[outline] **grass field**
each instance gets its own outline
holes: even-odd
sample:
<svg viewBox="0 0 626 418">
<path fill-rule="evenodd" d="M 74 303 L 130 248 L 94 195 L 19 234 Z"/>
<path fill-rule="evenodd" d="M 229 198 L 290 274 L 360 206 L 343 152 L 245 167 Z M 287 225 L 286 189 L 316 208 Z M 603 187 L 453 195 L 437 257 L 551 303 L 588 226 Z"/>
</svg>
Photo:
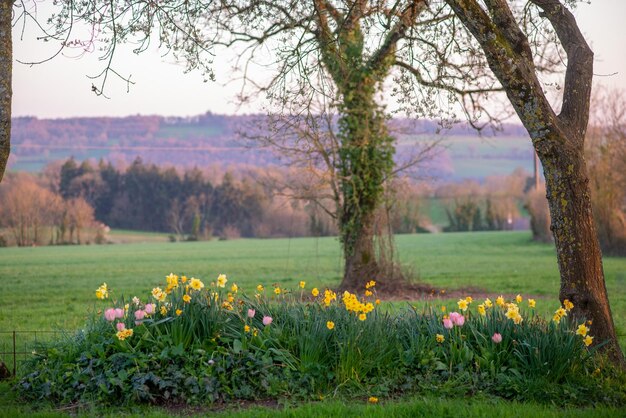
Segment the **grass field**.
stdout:
<svg viewBox="0 0 626 418">
<path fill-rule="evenodd" d="M 76 409 L 66 410 L 45 409 L 34 412 L 30 405 L 20 404 L 10 392 L 6 384 L 0 384 L 0 406 L 7 406 L 0 409 L 0 418 L 32 417 L 53 418 L 72 416 L 125 417 L 143 418 L 147 417 L 166 418 L 174 415 L 185 416 L 209 416 L 245 418 L 301 418 L 352 417 L 411 418 L 415 417 L 448 418 L 461 415 L 465 418 L 480 418 L 488 416 L 498 417 L 523 418 L 527 417 L 546 418 L 568 417 L 572 418 L 611 417 L 623 417 L 626 413 L 625 409 L 600 406 L 577 409 L 556 406 L 514 402 L 478 396 L 448 399 L 429 396 L 395 400 L 385 400 L 377 404 L 369 404 L 364 400 L 355 401 L 329 400 L 295 405 L 272 403 L 265 407 L 246 404 L 235 404 L 226 409 L 182 408 L 177 410 L 154 407 L 142 407 L 126 408 L 122 407 L 80 411 Z"/>
<path fill-rule="evenodd" d="M 164 283 L 164 276 L 171 272 L 200 278 L 207 282 L 224 273 L 246 291 L 251 291 L 259 283 L 295 288 L 300 280 L 307 280 L 307 288 L 338 285 L 342 271 L 339 242 L 334 238 L 315 238 L 219 241 L 179 243 L 160 242 L 165 236 L 156 234 L 134 234 L 128 230 L 111 234 L 116 237 L 125 237 L 131 244 L 21 248 L 0 248 L 0 332 L 37 330 L 78 329 L 98 304 L 94 296 L 95 289 L 103 282 L 107 282 L 115 295 L 148 297 L 151 288 Z M 539 312 L 550 313 L 558 306 L 559 275 L 553 246 L 532 242 L 528 232 L 484 232 L 474 233 L 402 235 L 396 239 L 400 261 L 422 282 L 428 283 L 439 289 L 476 289 L 494 296 L 502 294 L 510 296 L 520 293 L 537 297 Z M 380 405 L 345 405 L 338 402 L 307 405 L 283 412 L 281 416 L 325 416 L 337 414 L 344 416 L 368 415 L 379 416 L 451 416 L 454 409 L 465 407 L 467 400 L 445 401 L 434 398 L 402 401 L 386 405 L 383 414 Z M 626 348 L 626 266 L 626 258 L 605 258 L 604 264 L 610 300 L 622 347 Z M 509 415 L 512 403 L 487 401 L 472 402 L 468 410 L 469 416 L 482 416 L 485 411 L 495 411 L 497 415 Z M 526 411 L 538 416 L 594 416 L 594 411 L 560 411 L 554 408 L 523 404 Z M 6 409 L 11 417 L 31 411 L 28 406 L 19 406 L 13 398 L 0 396 L 0 410 Z M 10 346 L 11 334 L 0 334 L 0 353 Z M 256 409 L 241 416 L 257 416 L 276 415 L 275 411 L 266 412 Z M 623 416 L 621 411 L 602 409 L 599 416 Z M 454 305 L 455 299 L 429 301 Z M 396 302 L 386 305 L 393 310 L 405 302 Z M 148 414 L 160 416 L 158 410 L 150 409 Z M 438 412 L 434 415 L 425 413 L 429 407 Z M 111 411 L 111 415 L 119 416 L 119 411 Z"/>
<path fill-rule="evenodd" d="M 95 306 L 94 290 L 105 281 L 116 294 L 146 296 L 151 288 L 164 282 L 164 276 L 171 272 L 199 277 L 208 282 L 222 272 L 246 291 L 261 283 L 295 287 L 299 280 L 306 280 L 309 287 L 336 286 L 343 272 L 339 244 L 335 238 L 299 238 L 295 239 L 247 240 L 176 243 L 151 242 L 135 244 L 14 248 L 0 248 L 0 331 L 25 330 L 75 329 L 81 326 L 89 310 Z M 477 288 L 495 295 L 501 293 L 512 295 L 519 293 L 548 298 L 551 304 L 545 309 L 554 311 L 559 287 L 559 277 L 553 245 L 531 242 L 529 232 L 483 232 L 477 233 L 403 235 L 397 237 L 397 249 L 402 263 L 415 274 L 418 280 L 446 289 Z M 604 263 L 608 290 L 619 334 L 626 334 L 626 258 L 605 258 Z M 139 234 L 147 240 L 160 239 L 159 235 Z"/>
</svg>

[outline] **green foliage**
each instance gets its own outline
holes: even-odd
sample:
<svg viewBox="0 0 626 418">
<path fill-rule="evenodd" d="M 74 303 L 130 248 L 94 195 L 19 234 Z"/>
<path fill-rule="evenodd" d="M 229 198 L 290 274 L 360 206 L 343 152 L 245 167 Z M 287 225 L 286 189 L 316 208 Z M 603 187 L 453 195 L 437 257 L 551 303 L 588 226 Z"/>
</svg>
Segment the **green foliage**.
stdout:
<svg viewBox="0 0 626 418">
<path fill-rule="evenodd" d="M 238 296 L 236 286 L 227 291 L 219 280 L 203 290 L 200 281 L 169 278 L 167 287 L 154 289 L 149 303 L 133 299 L 125 310 L 114 319 L 110 304 L 91 319 L 83 330 L 37 347 L 35 356 L 23 364 L 17 390 L 26 399 L 51 401 L 56 403 L 93 402 L 104 404 L 133 404 L 208 403 L 238 399 L 260 399 L 281 397 L 315 399 L 331 395 L 387 397 L 399 392 L 462 395 L 480 392 L 509 399 L 580 405 L 599 402 L 611 405 L 626 405 L 625 374 L 611 368 L 609 363 L 584 346 L 581 337 L 574 332 L 575 325 L 563 320 L 558 324 L 545 321 L 532 310 L 520 309 L 524 320 L 517 325 L 507 317 L 504 308 L 493 306 L 484 317 L 471 308 L 465 313 L 466 322 L 446 329 L 438 309 L 402 309 L 394 314 L 367 305 L 376 295 L 357 299 L 346 293 L 337 298 L 331 290 L 311 300 L 308 290 L 291 293 L 275 285 L 273 290 L 260 290 L 252 297 Z M 502 335 L 502 343 L 491 341 L 495 332 Z M 123 298 L 112 304 L 121 309 L 126 304 Z M 153 314 L 138 319 L 136 312 L 149 312 Z M 132 330 L 131 336 L 121 329 Z"/>
</svg>

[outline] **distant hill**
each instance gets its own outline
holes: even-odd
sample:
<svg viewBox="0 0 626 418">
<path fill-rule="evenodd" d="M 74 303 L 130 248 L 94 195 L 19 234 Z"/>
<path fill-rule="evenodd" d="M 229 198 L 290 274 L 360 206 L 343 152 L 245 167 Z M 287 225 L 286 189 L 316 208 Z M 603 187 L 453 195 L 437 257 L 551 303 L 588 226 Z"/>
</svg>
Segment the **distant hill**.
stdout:
<svg viewBox="0 0 626 418">
<path fill-rule="evenodd" d="M 32 117 L 14 118 L 12 122 L 12 152 L 9 169 L 15 171 L 39 171 L 52 161 L 64 160 L 72 156 L 78 160 L 102 158 L 117 163 L 129 163 L 139 156 L 146 162 L 183 167 L 202 167 L 231 168 L 280 164 L 280 160 L 268 150 L 251 147 L 242 140 L 240 133 L 252 127 L 260 115 L 231 116 L 208 113 L 192 117 L 134 116 L 119 118 L 106 117 L 92 118 L 42 119 Z M 439 133 L 441 127 L 434 121 L 413 121 L 405 119 L 390 120 L 391 130 L 398 139 L 397 154 L 400 158 L 411 153 L 419 144 L 444 136 L 443 147 L 436 157 L 423 170 L 426 174 L 448 180 L 467 178 L 482 179 L 488 175 L 508 174 L 520 166 L 531 172 L 533 157 L 532 146 L 523 127 L 516 125 L 505 125 L 502 131 L 480 137 L 466 124 L 458 124 Z"/>
</svg>

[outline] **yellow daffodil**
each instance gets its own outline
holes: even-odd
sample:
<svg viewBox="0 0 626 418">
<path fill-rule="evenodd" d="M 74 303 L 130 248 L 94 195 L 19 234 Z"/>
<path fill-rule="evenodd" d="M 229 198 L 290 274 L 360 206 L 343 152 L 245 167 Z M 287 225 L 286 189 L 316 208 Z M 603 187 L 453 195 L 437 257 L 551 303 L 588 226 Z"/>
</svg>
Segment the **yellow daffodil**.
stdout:
<svg viewBox="0 0 626 418">
<path fill-rule="evenodd" d="M 364 294 L 365 294 L 366 297 L 370 297 L 374 294 L 369 290 L 366 290 Z"/>
<path fill-rule="evenodd" d="M 576 332 L 577 335 L 582 335 L 580 336 L 585 337 L 587 334 L 589 330 L 584 323 L 580 325 L 579 325 Z"/>
<path fill-rule="evenodd" d="M 177 316 L 180 316 L 181 315 L 183 311 L 180 309 L 176 309 L 175 313 L 176 313 Z"/>
<path fill-rule="evenodd" d="M 516 299 L 516 301 L 518 304 L 522 302 L 523 301 L 523 297 L 519 294 L 518 294 L 515 299 Z"/>
<path fill-rule="evenodd" d="M 185 294 L 182 299 L 185 303 L 189 303 L 191 300 L 191 296 L 187 294 Z"/>
<path fill-rule="evenodd" d="M 436 341 L 439 343 L 441 343 L 445 341 L 445 337 L 444 336 L 440 334 L 436 334 Z"/>
<path fill-rule="evenodd" d="M 178 276 L 172 273 L 171 273 L 167 276 L 166 277 L 167 287 L 172 289 L 178 287 Z"/>
<path fill-rule="evenodd" d="M 446 306 L 442 305 L 441 307 L 441 311 L 444 312 L 446 312 Z"/>
<path fill-rule="evenodd" d="M 528 304 L 529 308 L 535 308 L 536 304 L 536 301 L 533 299 L 528 299 Z"/>
<path fill-rule="evenodd" d="M 327 321 L 326 325 L 329 330 L 330 330 L 334 329 L 335 325 L 336 324 L 332 321 Z"/>
<path fill-rule="evenodd" d="M 204 283 L 200 280 L 192 277 L 189 282 L 189 287 L 194 290 L 196 291 L 200 291 L 201 289 L 205 287 Z"/>
<path fill-rule="evenodd" d="M 485 316 L 486 314 L 485 306 L 483 304 L 479 304 L 477 308 L 479 313 L 481 316 Z"/>
<path fill-rule="evenodd" d="M 381 302 L 380 299 L 376 299 L 375 302 L 376 305 L 380 305 Z"/>
<path fill-rule="evenodd" d="M 505 305 L 505 301 L 502 295 L 500 295 L 500 296 L 496 298 L 496 304 L 499 306 L 503 307 Z"/>
<path fill-rule="evenodd" d="M 299 287 L 302 289 L 304 289 L 306 285 L 306 282 L 304 281 L 300 281 L 299 283 Z"/>
<path fill-rule="evenodd" d="M 371 403 L 378 403 L 378 401 L 379 401 L 377 397 L 371 396 L 368 398 L 368 402 Z"/>
<path fill-rule="evenodd" d="M 95 293 L 97 298 L 102 300 L 106 298 L 108 298 L 109 294 L 108 293 L 108 287 L 106 283 L 103 283 L 96 291 Z"/>
<path fill-rule="evenodd" d="M 373 280 L 372 280 L 368 282 L 367 282 L 365 287 L 367 288 L 365 289 L 369 289 L 375 286 L 376 284 L 377 283 Z"/>
<path fill-rule="evenodd" d="M 593 337 L 589 335 L 587 335 L 584 339 L 583 341 L 586 347 L 590 346 L 593 342 Z"/>
<path fill-rule="evenodd" d="M 181 281 L 184 285 L 187 282 L 188 278 L 184 275 L 182 276 L 181 277 Z"/>
<path fill-rule="evenodd" d="M 365 321 L 367 319 L 367 315 L 365 313 L 361 313 L 358 318 L 359 318 L 360 321 Z"/>
<path fill-rule="evenodd" d="M 161 288 L 157 287 L 152 289 L 152 296 L 157 300 L 160 302 L 164 302 L 167 296 L 167 295 Z"/>
<path fill-rule="evenodd" d="M 506 313 L 506 317 L 512 320 L 518 316 L 519 314 L 516 310 L 509 309 Z"/>
<path fill-rule="evenodd" d="M 160 309 L 161 316 L 162 315 L 166 315 L 167 313 L 167 308 L 165 306 L 161 306 Z"/>
<path fill-rule="evenodd" d="M 468 304 L 471 304 L 473 302 L 473 298 L 471 296 L 467 296 L 465 299 Z"/>
<path fill-rule="evenodd" d="M 276 295 L 280 295 L 282 291 L 280 287 L 275 287 L 274 292 Z"/>
<path fill-rule="evenodd" d="M 228 280 L 227 279 L 226 275 L 222 274 L 220 274 L 217 279 L 217 286 L 221 288 L 224 288 Z"/>
<path fill-rule="evenodd" d="M 232 293 L 236 293 L 238 292 L 238 288 L 237 284 L 233 284 L 231 287 L 231 291 Z"/>
<path fill-rule="evenodd" d="M 468 307 L 468 303 L 466 299 L 461 299 L 457 302 L 459 309 L 461 309 L 462 311 L 466 311 Z"/>
<path fill-rule="evenodd" d="M 244 328 L 244 332 L 249 333 L 250 331 L 250 327 L 249 325 L 245 325 Z"/>
<path fill-rule="evenodd" d="M 484 302 L 485 307 L 487 308 L 491 308 L 493 306 L 492 301 L 488 298 L 486 298 Z"/>
<path fill-rule="evenodd" d="M 125 340 L 127 338 L 131 337 L 133 334 L 133 329 L 125 329 L 118 331 L 116 334 L 117 338 L 121 341 Z"/>
<path fill-rule="evenodd" d="M 317 297 L 319 294 L 319 290 L 317 288 L 313 288 L 311 292 L 313 297 Z"/>
<path fill-rule="evenodd" d="M 574 304 L 567 299 L 566 298 L 563 302 L 563 305 L 568 312 L 574 308 Z"/>
<path fill-rule="evenodd" d="M 263 285 L 259 284 L 256 288 L 257 292 L 263 292 L 264 290 L 264 289 Z"/>
</svg>

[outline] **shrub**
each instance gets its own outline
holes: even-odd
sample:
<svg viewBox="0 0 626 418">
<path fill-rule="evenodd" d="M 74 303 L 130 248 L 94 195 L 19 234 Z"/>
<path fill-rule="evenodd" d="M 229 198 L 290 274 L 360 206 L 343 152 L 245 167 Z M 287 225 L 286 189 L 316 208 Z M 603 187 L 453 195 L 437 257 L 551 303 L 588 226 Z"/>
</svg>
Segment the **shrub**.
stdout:
<svg viewBox="0 0 626 418">
<path fill-rule="evenodd" d="M 132 403 L 200 403 L 285 396 L 307 399 L 340 394 L 352 396 L 388 396 L 401 392 L 430 392 L 463 395 L 480 391 L 507 398 L 562 403 L 624 403 L 624 375 L 609 368 L 591 347 L 590 324 L 567 321 L 568 302 L 548 321 L 535 314 L 533 300 L 522 303 L 521 295 L 509 303 L 499 296 L 494 304 L 488 299 L 478 305 L 469 297 L 458 301 L 459 311 L 445 315 L 434 308 L 408 309 L 392 314 L 379 309 L 373 280 L 367 284 L 363 298 L 348 292 L 338 295 L 329 289 L 307 291 L 303 281 L 297 291 L 259 286 L 251 298 L 239 293 L 237 285 L 228 286 L 224 275 L 206 287 L 199 279 L 168 275 L 165 286 L 153 288 L 149 300 L 113 300 L 105 283 L 97 289 L 96 296 L 109 304 L 96 312 L 83 331 L 36 348 L 36 355 L 22 366 L 18 390 L 28 399 L 47 399 L 60 403 L 95 401 L 107 404 Z"/>
</svg>

